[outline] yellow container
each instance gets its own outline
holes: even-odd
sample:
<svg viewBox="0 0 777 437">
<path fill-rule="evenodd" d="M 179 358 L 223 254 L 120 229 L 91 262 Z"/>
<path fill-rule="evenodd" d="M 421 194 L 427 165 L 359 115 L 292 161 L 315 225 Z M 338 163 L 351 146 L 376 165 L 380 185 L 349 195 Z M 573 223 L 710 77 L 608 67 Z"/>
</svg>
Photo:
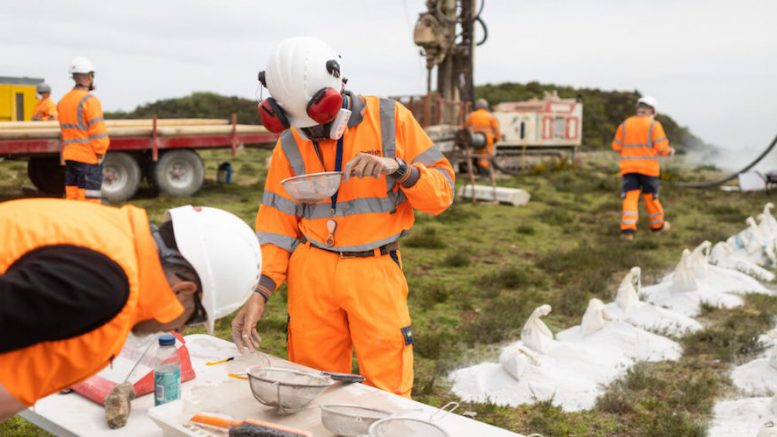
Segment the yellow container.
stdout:
<svg viewBox="0 0 777 437">
<path fill-rule="evenodd" d="M 42 83 L 43 79 L 20 77 L 0 77 L 0 122 L 9 121 L 29 121 L 32 117 L 34 108 L 37 102 L 36 89 L 37 84 Z"/>
</svg>

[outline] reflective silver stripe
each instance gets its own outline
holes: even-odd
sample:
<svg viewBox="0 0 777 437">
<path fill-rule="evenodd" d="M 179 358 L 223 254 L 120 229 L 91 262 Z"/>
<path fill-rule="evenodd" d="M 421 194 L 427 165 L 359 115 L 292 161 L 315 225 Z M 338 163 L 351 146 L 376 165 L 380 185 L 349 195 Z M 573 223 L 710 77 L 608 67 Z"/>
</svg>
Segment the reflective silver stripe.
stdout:
<svg viewBox="0 0 777 437">
<path fill-rule="evenodd" d="M 383 156 L 386 157 L 392 158 L 396 157 L 395 126 L 395 101 L 390 99 L 380 99 L 380 113 L 381 135 Z"/>
<path fill-rule="evenodd" d="M 662 213 L 664 212 L 656 212 L 658 213 L 649 214 L 648 217 L 651 218 L 657 217 L 664 214 Z"/>
<path fill-rule="evenodd" d="M 101 190 L 85 190 L 85 197 L 90 198 L 101 198 Z"/>
<path fill-rule="evenodd" d="M 104 121 L 104 117 L 95 117 L 94 119 L 88 120 L 88 124 L 90 125 L 95 123 Z"/>
<path fill-rule="evenodd" d="M 626 121 L 625 121 L 621 123 L 622 128 L 621 133 L 622 133 L 622 137 L 624 140 L 625 142 L 626 136 Z"/>
<path fill-rule="evenodd" d="M 434 145 L 418 156 L 411 162 L 416 163 L 420 163 L 426 166 L 430 166 L 435 163 L 444 158 L 444 157 L 437 145 Z"/>
<path fill-rule="evenodd" d="M 293 216 L 302 217 L 304 208 L 304 205 L 285 198 L 277 194 L 270 191 L 264 191 L 262 198 L 262 204 L 276 209 L 286 214 L 293 215 Z"/>
<path fill-rule="evenodd" d="M 107 133 L 103 133 L 101 134 L 97 134 L 89 135 L 89 139 L 97 139 L 109 137 Z"/>
<path fill-rule="evenodd" d="M 348 201 L 338 202 L 335 217 L 343 217 L 357 214 L 370 213 L 380 213 L 391 212 L 395 210 L 397 205 L 406 199 L 403 194 L 398 200 L 391 198 L 359 198 Z M 327 218 L 331 217 L 331 206 L 327 203 L 321 203 L 306 205 L 303 215 L 305 219 L 314 219 Z"/>
<path fill-rule="evenodd" d="M 662 218 L 658 219 L 651 220 L 650 219 L 649 224 L 656 224 L 664 222 L 664 219 Z"/>
<path fill-rule="evenodd" d="M 621 223 L 626 225 L 631 224 L 636 224 L 638 220 L 634 220 L 628 219 L 630 220 L 622 220 L 622 222 Z"/>
<path fill-rule="evenodd" d="M 654 144 L 657 143 L 665 141 L 667 141 L 667 137 L 665 136 L 663 137 L 662 137 L 653 141 Z"/>
<path fill-rule="evenodd" d="M 432 167 L 432 169 L 441 172 L 445 177 L 452 191 L 453 191 L 454 187 L 454 183 L 449 173 L 442 168 L 436 167 Z"/>
<path fill-rule="evenodd" d="M 63 141 L 63 145 L 74 144 L 74 143 L 89 144 L 89 140 L 87 139 L 71 139 Z"/>
<path fill-rule="evenodd" d="M 297 143 L 290 129 L 286 129 L 280 136 L 281 142 L 281 147 L 289 162 L 295 175 L 302 175 L 306 174 L 304 161 L 302 157 Z"/>
<path fill-rule="evenodd" d="M 383 157 L 396 158 L 395 117 L 395 101 L 390 99 L 385 99 L 381 98 L 379 102 L 379 106 L 381 133 L 382 152 Z M 391 176 L 386 176 L 387 192 L 392 199 L 392 192 L 396 183 L 395 178 Z"/>
<path fill-rule="evenodd" d="M 628 211 L 624 211 L 623 214 L 623 216 L 638 216 L 638 212 Z"/>
<path fill-rule="evenodd" d="M 88 130 L 88 124 L 84 122 L 84 116 L 83 111 L 84 113 L 83 105 L 88 99 L 92 97 L 92 96 L 88 94 L 79 101 L 77 109 L 77 118 L 79 127 L 84 130 Z"/>
<path fill-rule="evenodd" d="M 260 244 L 271 244 L 286 250 L 292 253 L 299 243 L 298 239 L 284 235 L 272 233 L 264 232 L 257 232 L 256 234 Z"/>
<path fill-rule="evenodd" d="M 657 157 L 646 157 L 632 156 L 628 156 L 626 157 L 621 157 L 621 160 L 636 160 L 653 161 L 657 161 Z"/>
<path fill-rule="evenodd" d="M 651 147 L 647 144 L 630 144 L 626 145 L 623 145 L 623 147 L 627 149 L 644 148 L 649 148 Z"/>
<path fill-rule="evenodd" d="M 404 232 L 385 239 L 366 244 L 351 246 L 336 246 L 332 247 L 325 244 L 306 237 L 305 237 L 312 245 L 325 250 L 336 252 L 357 252 L 371 250 L 396 241 L 404 234 Z"/>
<path fill-rule="evenodd" d="M 621 141 L 617 139 L 614 139 L 613 142 L 621 146 L 624 146 L 624 143 Z"/>
<path fill-rule="evenodd" d="M 653 147 L 653 143 L 652 136 L 655 123 L 656 123 L 654 119 L 649 126 L 648 135 L 648 144 L 651 149 Z"/>
<path fill-rule="evenodd" d="M 60 125 L 61 129 L 75 129 L 82 130 L 80 126 L 76 124 L 72 124 L 65 123 L 61 124 Z"/>
</svg>

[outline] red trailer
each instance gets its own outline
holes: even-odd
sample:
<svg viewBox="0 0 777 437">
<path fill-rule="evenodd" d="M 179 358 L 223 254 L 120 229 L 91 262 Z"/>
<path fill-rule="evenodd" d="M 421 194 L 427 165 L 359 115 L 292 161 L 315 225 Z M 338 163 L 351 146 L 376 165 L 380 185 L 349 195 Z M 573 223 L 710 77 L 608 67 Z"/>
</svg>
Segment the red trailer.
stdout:
<svg viewBox="0 0 777 437">
<path fill-rule="evenodd" d="M 110 201 L 118 202 L 131 198 L 137 190 L 143 177 L 147 178 L 157 190 L 178 196 L 188 196 L 200 189 L 204 179 L 204 165 L 196 150 L 229 148 L 234 156 L 242 146 L 272 148 L 278 136 L 269 132 L 261 126 L 238 125 L 234 114 L 230 123 L 226 120 L 202 120 L 190 119 L 178 121 L 166 119 L 139 120 L 129 121 L 107 120 L 111 144 L 104 163 L 103 196 Z M 49 126 L 40 122 L 31 130 L 29 122 L 21 123 L 0 123 L 0 157 L 15 159 L 28 159 L 28 175 L 34 186 L 45 193 L 60 194 L 64 192 L 64 168 L 61 162 L 61 142 L 55 135 L 56 124 Z"/>
</svg>

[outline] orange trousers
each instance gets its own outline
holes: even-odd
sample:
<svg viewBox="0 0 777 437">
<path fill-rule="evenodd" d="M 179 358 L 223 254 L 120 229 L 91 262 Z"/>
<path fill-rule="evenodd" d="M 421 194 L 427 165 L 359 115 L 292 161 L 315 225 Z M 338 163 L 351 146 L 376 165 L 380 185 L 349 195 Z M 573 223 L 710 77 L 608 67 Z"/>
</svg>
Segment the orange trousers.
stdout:
<svg viewBox="0 0 777 437">
<path fill-rule="evenodd" d="M 639 216 L 639 198 L 641 193 L 648 213 L 649 228 L 654 231 L 660 231 L 664 226 L 664 211 L 661 203 L 658 198 L 660 181 L 658 177 L 645 175 L 636 173 L 628 173 L 623 176 L 623 189 L 622 216 L 620 228 L 622 233 L 635 233 L 637 229 L 637 224 Z"/>
<path fill-rule="evenodd" d="M 396 261 L 389 255 L 360 258 L 344 258 L 335 253 L 315 248 L 306 243 L 297 247 L 291 257 L 287 275 L 289 320 L 288 335 L 288 356 L 291 361 L 324 371 L 351 372 L 354 348 L 360 371 L 369 385 L 409 398 L 413 382 L 413 337 L 407 302 L 408 287 L 400 265 L 398 251 Z"/>
</svg>

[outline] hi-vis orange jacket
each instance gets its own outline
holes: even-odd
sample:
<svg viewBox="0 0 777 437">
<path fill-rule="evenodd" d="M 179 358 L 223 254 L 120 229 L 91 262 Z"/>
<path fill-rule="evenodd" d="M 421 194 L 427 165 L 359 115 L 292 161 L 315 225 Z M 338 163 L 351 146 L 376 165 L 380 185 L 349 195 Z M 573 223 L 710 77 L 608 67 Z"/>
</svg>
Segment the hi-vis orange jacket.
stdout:
<svg viewBox="0 0 777 437">
<path fill-rule="evenodd" d="M 104 155 L 107 151 L 110 143 L 103 117 L 102 107 L 98 99 L 83 88 L 76 87 L 61 98 L 57 106 L 62 137 L 63 151 L 63 159 L 90 164 L 97 164 L 99 160 L 97 155 Z"/>
<path fill-rule="evenodd" d="M 671 150 L 664 130 L 660 122 L 655 120 L 652 116 L 632 116 L 625 120 L 618 128 L 612 143 L 612 149 L 621 155 L 620 168 L 620 174 L 637 173 L 649 176 L 660 176 L 658 157 L 669 155 Z"/>
<path fill-rule="evenodd" d="M 58 115 L 57 112 L 57 106 L 49 96 L 38 101 L 34 109 L 32 119 L 34 121 L 50 121 L 57 120 Z"/>
<path fill-rule="evenodd" d="M 311 205 L 298 203 L 289 196 L 281 184 L 282 180 L 291 176 L 333 170 L 335 166 L 336 140 L 319 142 L 325 167 L 320 161 L 311 142 L 302 139 L 293 128 L 282 133 L 274 150 L 261 205 L 256 218 L 256 230 L 262 244 L 263 260 L 263 277 L 260 283 L 270 294 L 284 282 L 291 253 L 303 237 L 314 246 L 342 252 L 370 250 L 398 240 L 414 223 L 413 208 L 433 214 L 439 214 L 450 206 L 453 200 L 454 174 L 452 167 L 406 108 L 392 100 L 365 95 L 365 107 L 362 120 L 357 124 L 348 127 L 344 135 L 343 166 L 360 152 L 401 159 L 418 169 L 420 176 L 416 184 L 409 188 L 400 187 L 392 177 L 368 178 L 352 178 L 341 183 L 335 217 L 337 224 L 334 247 L 326 246 L 328 232 L 326 224 L 331 217 L 330 199 Z M 266 278 L 272 279 L 273 284 L 267 284 Z"/>
<path fill-rule="evenodd" d="M 129 295 L 123 308 L 113 318 L 83 334 L 60 340 L 42 342 L 0 354 L 0 384 L 22 403 L 30 406 L 38 399 L 67 387 L 94 374 L 109 364 L 112 358 L 118 354 L 134 324 L 142 320 L 155 319 L 162 323 L 170 322 L 181 315 L 184 310 L 167 282 L 151 235 L 148 218 L 144 210 L 129 206 L 119 209 L 82 202 L 69 202 L 57 199 L 31 199 L 0 203 L 0 210 L 0 275 L 5 274 L 16 262 L 37 249 L 59 246 L 74 246 L 89 249 L 105 256 L 114 262 L 123 270 L 129 284 Z M 70 296 L 62 296 L 64 303 Z"/>
<path fill-rule="evenodd" d="M 499 123 L 495 116 L 485 109 L 481 108 L 469 114 L 466 119 L 465 126 L 476 132 L 481 132 L 486 135 L 487 147 L 490 152 L 493 152 L 493 145 L 501 136 Z"/>
</svg>

